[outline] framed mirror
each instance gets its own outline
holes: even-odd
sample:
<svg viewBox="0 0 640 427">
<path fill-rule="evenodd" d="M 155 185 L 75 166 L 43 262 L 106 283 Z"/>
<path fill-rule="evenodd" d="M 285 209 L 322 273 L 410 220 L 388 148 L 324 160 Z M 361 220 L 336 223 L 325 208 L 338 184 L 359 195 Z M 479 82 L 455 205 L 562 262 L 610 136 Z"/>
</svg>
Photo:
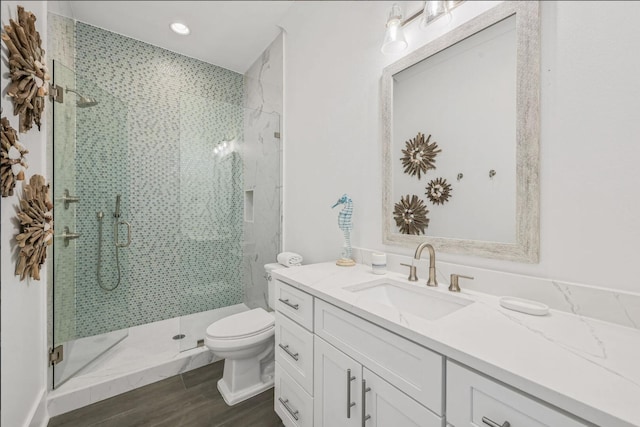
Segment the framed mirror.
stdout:
<svg viewBox="0 0 640 427">
<path fill-rule="evenodd" d="M 504 2 L 410 54 L 384 69 L 382 80 L 383 150 L 383 240 L 385 244 L 413 247 L 428 240 L 438 251 L 533 263 L 539 259 L 539 133 L 540 27 L 538 2 Z"/>
</svg>

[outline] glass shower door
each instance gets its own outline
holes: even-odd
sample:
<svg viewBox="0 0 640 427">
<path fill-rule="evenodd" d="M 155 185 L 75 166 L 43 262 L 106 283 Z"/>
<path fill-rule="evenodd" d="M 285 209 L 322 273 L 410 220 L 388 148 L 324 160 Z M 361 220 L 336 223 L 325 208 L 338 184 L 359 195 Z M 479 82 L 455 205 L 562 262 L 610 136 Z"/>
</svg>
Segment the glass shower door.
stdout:
<svg viewBox="0 0 640 427">
<path fill-rule="evenodd" d="M 180 286 L 180 336 L 179 347 L 182 352 L 196 347 L 205 335 L 206 328 L 213 322 L 223 317 L 246 310 L 245 304 L 252 308 L 267 307 L 266 288 L 263 265 L 274 261 L 279 250 L 280 234 L 281 151 L 279 135 L 280 129 L 279 115 L 250 109 L 188 93 L 180 93 L 180 141 L 179 148 L 180 190 L 180 233 L 178 237 L 181 257 L 180 274 L 184 279 Z"/>
<path fill-rule="evenodd" d="M 91 88 L 77 79 L 74 71 L 55 60 L 53 76 L 55 85 L 63 91 L 63 103 L 53 102 L 53 191 L 56 231 L 53 248 L 53 305 L 52 326 L 54 347 L 63 346 L 63 360 L 53 367 L 53 387 L 56 388 L 71 378 L 83 368 L 127 336 L 127 329 L 89 336 L 86 325 L 87 321 L 80 314 L 87 311 L 87 307 L 78 305 L 78 294 L 95 285 L 96 268 L 94 233 L 81 224 L 88 223 L 91 230 L 98 226 L 96 212 L 87 213 L 87 195 L 82 193 L 83 182 L 79 182 L 79 165 L 78 155 L 79 133 L 86 132 L 86 128 L 96 128 L 100 126 L 91 115 L 113 114 L 113 110 L 122 109 L 122 105 L 100 93 L 81 93 Z M 93 265 L 87 269 L 80 268 L 79 254 L 93 254 Z M 110 228 L 104 235 L 112 237 Z M 87 271 L 92 271 L 92 277 L 88 277 Z M 94 249 L 87 251 L 87 244 Z M 106 291 L 100 291 L 110 298 Z"/>
</svg>

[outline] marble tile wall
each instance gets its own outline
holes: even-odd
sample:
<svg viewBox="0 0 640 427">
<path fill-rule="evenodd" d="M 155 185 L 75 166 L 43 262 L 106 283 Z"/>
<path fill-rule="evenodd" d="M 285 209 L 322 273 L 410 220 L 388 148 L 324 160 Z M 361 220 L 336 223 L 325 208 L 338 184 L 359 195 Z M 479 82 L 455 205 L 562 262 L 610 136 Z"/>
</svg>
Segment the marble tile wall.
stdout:
<svg viewBox="0 0 640 427">
<path fill-rule="evenodd" d="M 283 108 L 283 37 L 281 33 L 271 44 L 244 75 L 244 104 L 246 108 L 244 114 L 244 140 L 241 146 L 244 163 L 244 191 L 252 192 L 253 202 L 253 213 L 245 211 L 243 253 L 244 303 L 252 308 L 261 307 L 267 309 L 267 283 L 265 277 L 264 264 L 276 262 L 276 257 L 281 248 L 282 208 L 282 140 L 273 134 L 279 132 Z M 245 203 L 245 210 L 250 208 Z"/>
</svg>

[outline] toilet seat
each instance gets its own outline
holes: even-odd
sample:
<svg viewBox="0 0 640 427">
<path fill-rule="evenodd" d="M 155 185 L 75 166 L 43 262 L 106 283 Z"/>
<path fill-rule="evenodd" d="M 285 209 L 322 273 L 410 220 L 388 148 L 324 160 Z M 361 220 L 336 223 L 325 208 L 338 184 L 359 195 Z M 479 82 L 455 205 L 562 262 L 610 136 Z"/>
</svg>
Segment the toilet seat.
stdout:
<svg viewBox="0 0 640 427">
<path fill-rule="evenodd" d="M 255 309 L 239 313 L 226 317 L 211 324 L 206 330 L 206 335 L 211 338 L 218 339 L 232 339 L 245 338 L 259 334 L 274 328 L 275 320 L 274 316 L 260 307 Z"/>
<path fill-rule="evenodd" d="M 219 350 L 240 349 L 252 346 L 273 336 L 275 332 L 275 317 L 260 307 L 252 310 L 236 314 L 226 317 L 211 324 L 206 331 L 205 344 L 214 351 Z"/>
</svg>

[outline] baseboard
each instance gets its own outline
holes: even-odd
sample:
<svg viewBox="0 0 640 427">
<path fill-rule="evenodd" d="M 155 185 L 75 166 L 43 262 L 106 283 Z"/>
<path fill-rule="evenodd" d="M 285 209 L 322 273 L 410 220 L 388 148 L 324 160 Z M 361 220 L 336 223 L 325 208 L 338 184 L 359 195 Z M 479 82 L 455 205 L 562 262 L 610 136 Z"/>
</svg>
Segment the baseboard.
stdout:
<svg viewBox="0 0 640 427">
<path fill-rule="evenodd" d="M 45 387 L 41 392 L 39 401 L 33 410 L 30 420 L 27 424 L 28 427 L 45 427 L 48 425 L 49 419 L 47 408 L 47 391 Z"/>
</svg>

